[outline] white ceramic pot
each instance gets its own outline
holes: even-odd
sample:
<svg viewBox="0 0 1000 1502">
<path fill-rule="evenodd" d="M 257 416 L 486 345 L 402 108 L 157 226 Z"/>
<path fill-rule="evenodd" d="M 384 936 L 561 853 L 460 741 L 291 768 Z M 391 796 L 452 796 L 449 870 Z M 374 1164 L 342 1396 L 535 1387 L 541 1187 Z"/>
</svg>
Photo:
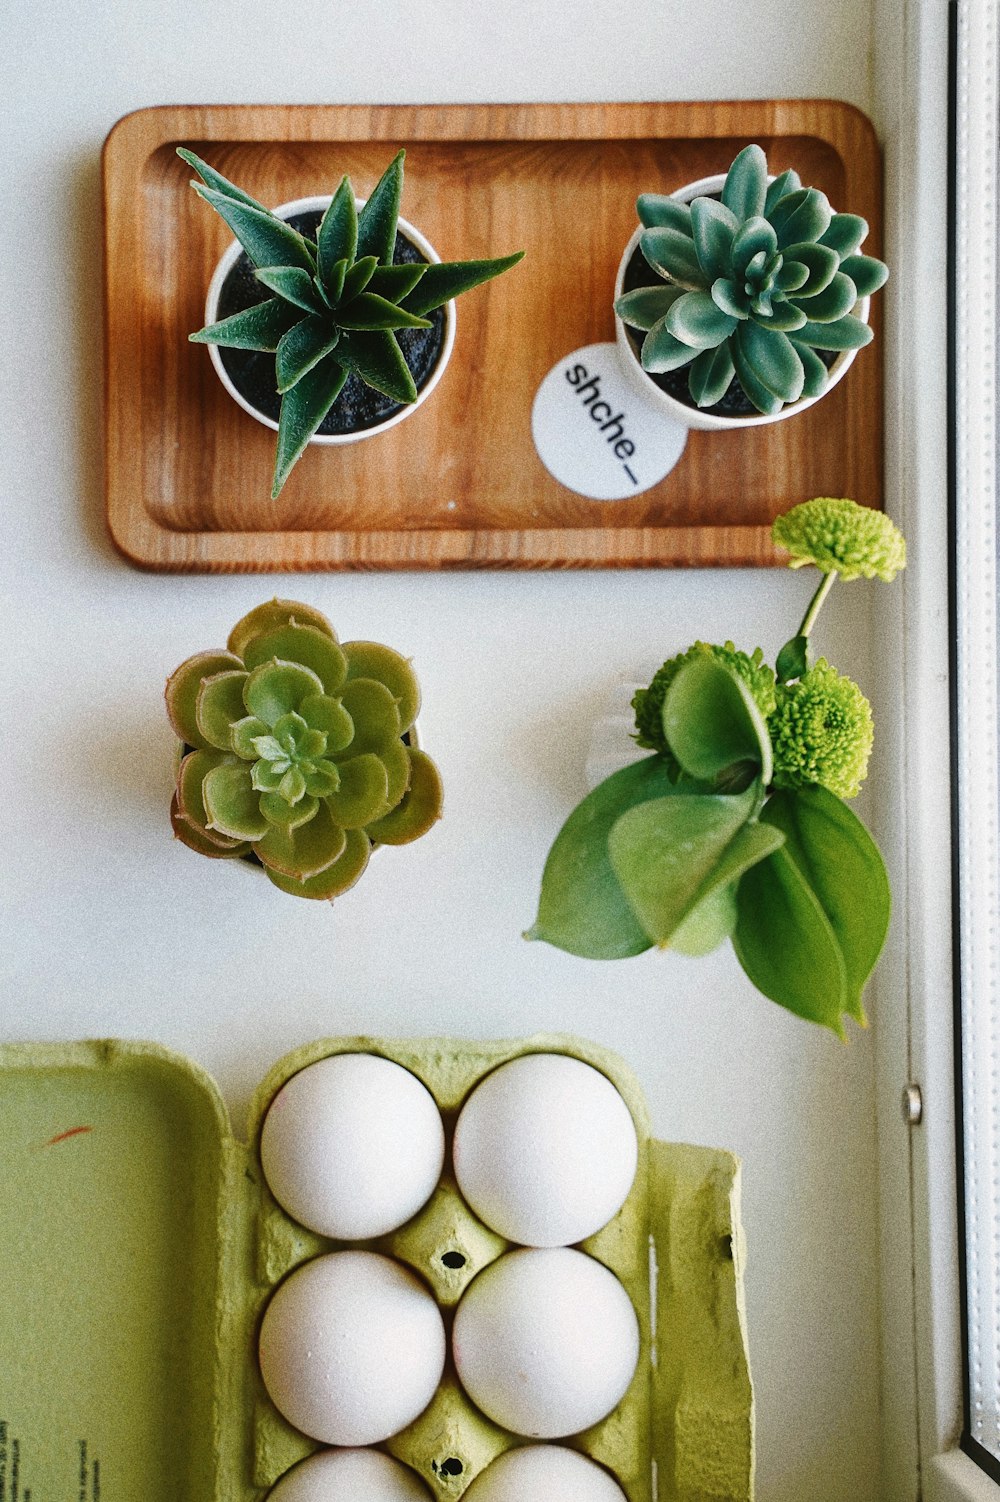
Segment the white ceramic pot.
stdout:
<svg viewBox="0 0 1000 1502">
<path fill-rule="evenodd" d="M 805 397 L 786 405 L 773 415 L 721 416 L 700 410 L 676 399 L 661 389 L 643 369 L 630 341 L 626 326 L 616 313 L 616 339 L 627 379 L 649 403 L 659 408 L 669 421 L 694 429 L 721 431 L 772 424 L 798 414 L 818 402 L 842 379 L 857 354 L 857 349 L 839 353 L 829 368 L 827 387 L 819 396 Z M 695 198 L 721 192 L 727 175 L 717 174 L 686 185 L 671 196 L 686 204 Z M 618 268 L 614 294 L 615 302 L 621 296 L 626 270 L 639 244 L 643 228 L 640 224 L 629 240 Z M 870 297 L 863 297 L 854 305 L 853 314 L 864 322 L 869 321 Z"/>
<path fill-rule="evenodd" d="M 456 325 L 455 299 L 444 304 L 444 336 L 438 359 L 428 378 L 420 388 L 414 402 L 387 416 L 383 421 L 359 431 L 333 434 L 315 434 L 309 441 L 314 445 L 336 445 L 356 442 L 375 436 L 400 423 L 418 409 L 434 390 L 445 370 L 454 345 Z M 220 259 L 213 274 L 206 297 L 205 318 L 206 326 L 218 320 L 217 310 L 223 284 L 242 252 L 242 246 L 235 239 Z M 278 423 L 251 404 L 236 387 L 224 366 L 219 346 L 210 343 L 207 347 L 217 375 L 233 400 L 260 423 L 276 431 Z M 301 198 L 281 205 L 272 211 L 277 217 L 286 219 L 296 214 L 314 211 L 325 211 L 331 201 L 330 195 Z M 425 236 L 405 219 L 399 217 L 398 228 L 430 263 L 440 262 L 440 257 Z M 365 200 L 355 200 L 360 211 Z"/>
</svg>

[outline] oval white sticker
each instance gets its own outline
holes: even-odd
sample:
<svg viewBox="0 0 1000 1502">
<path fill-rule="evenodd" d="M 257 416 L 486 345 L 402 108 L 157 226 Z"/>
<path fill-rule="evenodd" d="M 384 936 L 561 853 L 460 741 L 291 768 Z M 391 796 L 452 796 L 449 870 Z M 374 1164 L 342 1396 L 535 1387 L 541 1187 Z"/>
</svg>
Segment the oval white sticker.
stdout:
<svg viewBox="0 0 1000 1502">
<path fill-rule="evenodd" d="M 688 429 L 642 398 L 622 372 L 618 348 L 613 342 L 603 342 L 580 348 L 560 360 L 545 377 L 537 391 L 532 410 L 532 434 L 540 459 L 555 479 L 572 491 L 594 500 L 621 500 L 637 495 L 659 483 L 675 466 L 684 450 Z"/>
</svg>

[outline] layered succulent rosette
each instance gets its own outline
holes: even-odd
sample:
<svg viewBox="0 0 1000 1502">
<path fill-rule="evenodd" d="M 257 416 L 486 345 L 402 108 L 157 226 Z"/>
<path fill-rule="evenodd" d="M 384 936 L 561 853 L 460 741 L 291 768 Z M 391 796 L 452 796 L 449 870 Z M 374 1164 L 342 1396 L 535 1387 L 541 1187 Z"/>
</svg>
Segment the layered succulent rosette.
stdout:
<svg viewBox="0 0 1000 1502">
<path fill-rule="evenodd" d="M 394 650 L 373 642 L 339 643 L 329 622 L 319 611 L 295 602 L 274 600 L 256 608 L 234 626 L 225 650 L 204 651 L 184 661 L 167 682 L 167 713 L 183 747 L 170 816 L 176 837 L 198 853 L 215 857 L 256 857 L 273 884 L 294 895 L 329 900 L 351 887 L 363 873 L 374 845 L 408 843 L 426 832 L 441 814 L 441 781 L 433 761 L 410 742 L 421 695 L 410 663 Z"/>
</svg>

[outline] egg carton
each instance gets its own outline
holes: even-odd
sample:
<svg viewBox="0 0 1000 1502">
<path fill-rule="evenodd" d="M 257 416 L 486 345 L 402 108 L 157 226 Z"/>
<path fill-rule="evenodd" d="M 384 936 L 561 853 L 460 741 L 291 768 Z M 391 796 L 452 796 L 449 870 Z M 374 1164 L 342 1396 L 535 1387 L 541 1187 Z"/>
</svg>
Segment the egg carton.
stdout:
<svg viewBox="0 0 1000 1502">
<path fill-rule="evenodd" d="M 638 1316 L 641 1345 L 636 1377 L 609 1417 L 565 1442 L 607 1468 L 631 1502 L 749 1502 L 753 1494 L 753 1401 L 745 1331 L 739 1163 L 727 1151 L 657 1142 L 637 1079 L 616 1055 L 572 1036 L 540 1035 L 512 1041 L 324 1039 L 294 1051 L 273 1067 L 253 1097 L 247 1146 L 235 1139 L 218 1089 L 196 1065 L 153 1044 L 113 1042 L 0 1047 L 0 1352 L 15 1354 L 0 1361 L 0 1473 L 16 1459 L 22 1493 L 77 1496 L 87 1502 L 260 1502 L 285 1471 L 320 1447 L 290 1426 L 267 1397 L 255 1355 L 260 1320 L 275 1289 L 290 1272 L 313 1257 L 350 1247 L 384 1252 L 416 1271 L 432 1291 L 447 1321 L 473 1278 L 513 1246 L 482 1223 L 464 1201 L 447 1164 L 431 1201 L 405 1226 L 379 1240 L 343 1243 L 309 1232 L 289 1217 L 266 1188 L 259 1157 L 260 1130 L 269 1105 L 287 1079 L 330 1054 L 365 1052 L 393 1060 L 421 1079 L 439 1106 L 449 1141 L 461 1104 L 484 1076 L 515 1057 L 540 1052 L 567 1054 L 598 1069 L 615 1085 L 633 1116 L 639 1143 L 638 1172 L 620 1213 L 578 1248 L 607 1266 L 626 1288 Z M 501 1429 L 469 1402 L 449 1361 L 433 1401 L 415 1422 L 381 1446 L 421 1476 L 437 1502 L 455 1502 L 500 1453 L 526 1441 Z"/>
</svg>

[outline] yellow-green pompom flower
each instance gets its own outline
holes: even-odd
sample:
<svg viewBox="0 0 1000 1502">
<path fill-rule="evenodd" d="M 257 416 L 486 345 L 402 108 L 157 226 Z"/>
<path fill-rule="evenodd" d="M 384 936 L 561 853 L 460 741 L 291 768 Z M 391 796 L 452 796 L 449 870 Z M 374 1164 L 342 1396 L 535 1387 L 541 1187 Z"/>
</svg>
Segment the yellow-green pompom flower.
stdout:
<svg viewBox="0 0 1000 1502">
<path fill-rule="evenodd" d="M 873 723 L 870 703 L 852 679 L 841 675 L 822 658 L 798 682 L 777 686 L 777 705 L 767 724 L 773 746 L 775 786 L 791 787 L 818 784 L 843 799 L 856 796 L 864 780 L 873 743 Z"/>
<path fill-rule="evenodd" d="M 903 535 L 888 516 L 849 499 L 821 497 L 799 504 L 775 520 L 772 529 L 773 543 L 792 554 L 788 565 L 793 568 L 812 565 L 827 574 L 836 573 L 844 580 L 877 577 L 889 583 L 906 564 L 906 547 Z"/>
<path fill-rule="evenodd" d="M 631 701 L 636 719 L 636 743 L 643 748 L 660 752 L 680 771 L 666 740 L 663 722 L 663 706 L 666 694 L 681 668 L 702 654 L 708 654 L 740 677 L 752 694 L 765 720 L 775 708 L 775 678 L 773 670 L 764 662 L 761 649 L 757 648 L 749 655 L 735 648 L 733 641 L 728 641 L 722 646 L 696 642 L 686 651 L 666 661 L 657 671 L 647 688 L 638 690 Z"/>
</svg>

